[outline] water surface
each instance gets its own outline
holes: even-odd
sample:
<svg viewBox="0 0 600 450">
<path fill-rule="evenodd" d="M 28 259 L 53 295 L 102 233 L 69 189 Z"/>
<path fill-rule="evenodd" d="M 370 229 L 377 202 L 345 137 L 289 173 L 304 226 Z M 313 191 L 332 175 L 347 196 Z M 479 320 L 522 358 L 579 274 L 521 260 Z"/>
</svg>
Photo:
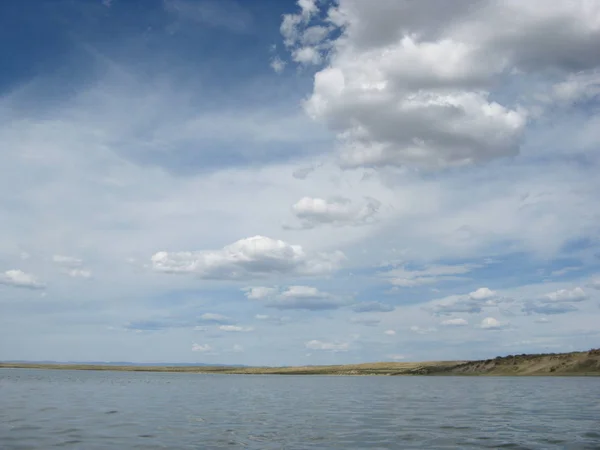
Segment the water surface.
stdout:
<svg viewBox="0 0 600 450">
<path fill-rule="evenodd" d="M 210 449 L 233 448 L 264 449 L 408 449 L 505 448 L 520 449 L 600 449 L 600 378 L 416 377 L 377 377 L 202 375 L 197 374 L 14 369 L 0 369 L 0 448 L 4 450 L 65 448 L 82 449 Z"/>
</svg>

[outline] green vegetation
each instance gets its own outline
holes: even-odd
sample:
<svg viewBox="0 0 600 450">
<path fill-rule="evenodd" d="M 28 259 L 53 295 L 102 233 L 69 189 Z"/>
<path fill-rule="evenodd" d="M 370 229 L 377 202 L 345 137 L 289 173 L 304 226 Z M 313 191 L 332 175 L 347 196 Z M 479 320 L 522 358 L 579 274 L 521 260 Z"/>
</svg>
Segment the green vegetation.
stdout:
<svg viewBox="0 0 600 450">
<path fill-rule="evenodd" d="M 48 369 L 125 371 L 136 372 L 173 372 L 215 374 L 282 375 L 450 375 L 502 375 L 506 376 L 559 375 L 600 375 L 600 349 L 595 349 L 585 352 L 575 352 L 559 354 L 533 354 L 512 355 L 485 360 L 473 361 L 394 362 L 387 362 L 346 365 L 279 367 L 239 367 L 217 366 L 128 366 L 85 364 L 46 364 L 24 363 L 0 363 L 0 368 L 23 368 Z"/>
</svg>

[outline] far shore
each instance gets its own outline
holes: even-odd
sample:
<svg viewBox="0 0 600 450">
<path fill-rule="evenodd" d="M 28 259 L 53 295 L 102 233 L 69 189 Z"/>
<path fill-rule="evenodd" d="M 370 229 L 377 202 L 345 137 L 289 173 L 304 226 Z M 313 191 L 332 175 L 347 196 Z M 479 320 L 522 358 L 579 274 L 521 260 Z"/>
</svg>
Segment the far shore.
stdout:
<svg viewBox="0 0 600 450">
<path fill-rule="evenodd" d="M 0 368 L 50 369 L 55 370 L 88 370 L 138 372 L 166 372 L 212 374 L 267 375 L 368 375 L 372 376 L 449 375 L 479 376 L 483 375 L 500 376 L 600 376 L 600 348 L 582 352 L 512 355 L 485 360 L 469 361 L 392 362 L 386 362 L 340 365 L 273 367 L 208 366 L 130 365 L 46 363 L 0 362 Z"/>
</svg>

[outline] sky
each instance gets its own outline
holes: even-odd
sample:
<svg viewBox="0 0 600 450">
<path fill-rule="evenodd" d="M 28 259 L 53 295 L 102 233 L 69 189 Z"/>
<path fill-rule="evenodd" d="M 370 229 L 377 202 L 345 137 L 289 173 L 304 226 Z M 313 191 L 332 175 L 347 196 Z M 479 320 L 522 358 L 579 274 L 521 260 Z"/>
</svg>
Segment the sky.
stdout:
<svg viewBox="0 0 600 450">
<path fill-rule="evenodd" d="M 584 350 L 600 346 L 600 3 L 593 0 L 377 0 L 26 0 L 0 3 L 0 360 L 107 361 L 265 365 L 295 365 L 486 358 L 518 353 Z"/>
</svg>

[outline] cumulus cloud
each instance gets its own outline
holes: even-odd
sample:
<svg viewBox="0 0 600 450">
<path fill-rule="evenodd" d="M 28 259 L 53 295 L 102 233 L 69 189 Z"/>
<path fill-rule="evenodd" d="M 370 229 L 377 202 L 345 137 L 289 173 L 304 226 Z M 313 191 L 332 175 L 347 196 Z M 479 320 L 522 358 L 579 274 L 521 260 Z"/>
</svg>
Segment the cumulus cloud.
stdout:
<svg viewBox="0 0 600 450">
<path fill-rule="evenodd" d="M 561 289 L 550 293 L 545 295 L 545 299 L 546 299 L 552 302 L 580 302 L 586 300 L 588 297 L 584 290 L 580 287 L 576 287 L 572 289 Z"/>
<path fill-rule="evenodd" d="M 0 284 L 4 285 L 18 288 L 33 289 L 41 289 L 45 288 L 45 285 L 37 280 L 33 275 L 24 272 L 20 270 L 8 270 L 3 273 L 0 273 Z"/>
<path fill-rule="evenodd" d="M 243 279 L 273 275 L 320 275 L 332 272 L 337 269 L 344 258 L 344 254 L 340 252 L 310 254 L 305 252 L 300 245 L 292 245 L 283 241 L 261 236 L 256 236 L 239 240 L 219 250 L 187 252 L 169 252 L 163 251 L 155 253 L 151 259 L 153 270 L 169 273 L 188 273 L 204 279 Z"/>
<path fill-rule="evenodd" d="M 589 298 L 587 294 L 581 287 L 576 287 L 572 289 L 561 289 L 547 294 L 538 299 L 525 301 L 521 311 L 527 314 L 532 314 L 555 315 L 573 312 L 579 309 L 572 304 L 582 302 Z"/>
<path fill-rule="evenodd" d="M 496 292 L 486 287 L 482 287 L 466 295 L 455 295 L 447 297 L 443 299 L 434 301 L 427 309 L 431 310 L 435 315 L 450 315 L 456 313 L 464 313 L 473 314 L 482 312 L 485 307 L 499 306 L 504 303 L 509 304 L 513 302 L 512 299 L 499 296 Z"/>
<path fill-rule="evenodd" d="M 194 352 L 207 353 L 212 352 L 212 347 L 208 344 L 201 344 L 193 343 L 192 346 L 192 351 Z"/>
<path fill-rule="evenodd" d="M 313 350 L 322 350 L 336 352 L 344 352 L 349 350 L 350 344 L 347 342 L 326 342 L 318 340 L 312 340 L 305 343 L 305 348 Z"/>
<path fill-rule="evenodd" d="M 396 332 L 393 330 L 387 330 L 383 333 L 390 336 L 396 335 Z"/>
<path fill-rule="evenodd" d="M 491 290 L 486 287 L 482 287 L 484 288 L 480 288 L 475 291 L 470 293 L 469 296 L 471 299 L 478 300 L 486 300 L 492 298 L 496 296 L 496 292 Z"/>
<path fill-rule="evenodd" d="M 488 330 L 497 330 L 506 327 L 506 324 L 504 324 L 492 317 L 486 317 L 481 321 L 480 328 Z"/>
<path fill-rule="evenodd" d="M 323 64 L 315 74 L 313 90 L 305 105 L 306 112 L 313 118 L 326 124 L 339 138 L 341 163 L 348 166 L 412 165 L 419 167 L 436 168 L 481 162 L 517 154 L 530 114 L 515 95 L 498 96 L 498 92 L 527 84 L 521 81 L 544 75 L 554 80 L 555 96 L 568 99 L 584 96 L 593 87 L 583 82 L 573 83 L 572 76 L 587 76 L 600 66 L 600 53 L 596 44 L 600 38 L 600 5 L 586 0 L 545 2 L 541 0 L 523 2 L 513 1 L 482 0 L 474 4 L 469 0 L 444 3 L 432 0 L 415 2 L 340 0 L 331 4 L 326 14 L 320 14 L 317 7 L 284 16 L 281 31 L 292 59 L 302 64 Z M 318 25 L 326 31 L 320 34 L 313 31 Z"/>
<path fill-rule="evenodd" d="M 323 292 L 314 287 L 299 285 L 290 286 L 285 289 L 262 287 L 256 287 L 244 288 L 245 294 L 248 299 L 263 301 L 264 306 L 281 309 L 294 309 L 319 310 L 336 309 L 347 304 L 345 300 L 329 293 Z"/>
<path fill-rule="evenodd" d="M 353 306 L 353 311 L 358 313 L 375 312 L 392 312 L 395 308 L 391 305 L 382 303 L 380 302 L 375 301 L 371 302 L 366 302 L 358 303 Z"/>
<path fill-rule="evenodd" d="M 354 202 L 348 198 L 338 197 L 329 199 L 304 197 L 292 206 L 293 213 L 300 223 L 300 227 L 304 229 L 309 229 L 324 225 L 341 226 L 355 226 L 362 225 L 373 222 L 381 204 L 377 199 L 367 197 L 362 202 Z"/>
<path fill-rule="evenodd" d="M 441 322 L 441 325 L 446 326 L 457 327 L 464 326 L 468 325 L 468 321 L 462 318 L 455 318 L 451 319 L 448 319 Z"/>
<path fill-rule="evenodd" d="M 220 327 L 219 325 L 219 330 L 227 332 L 249 332 L 254 331 L 254 328 L 250 327 L 245 327 L 233 325 L 221 325 Z"/>
</svg>

